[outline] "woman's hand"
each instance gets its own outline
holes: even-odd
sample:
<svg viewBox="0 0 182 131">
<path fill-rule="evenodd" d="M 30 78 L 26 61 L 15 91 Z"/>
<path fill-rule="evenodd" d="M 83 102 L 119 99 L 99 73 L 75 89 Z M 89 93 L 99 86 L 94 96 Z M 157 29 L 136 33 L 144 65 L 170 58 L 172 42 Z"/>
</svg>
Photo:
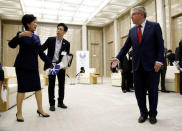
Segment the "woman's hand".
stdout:
<svg viewBox="0 0 182 131">
<path fill-rule="evenodd" d="M 32 32 L 30 31 L 23 31 L 25 32 L 21 32 L 19 35 L 19 38 L 24 37 L 22 36 L 32 37 Z"/>
</svg>

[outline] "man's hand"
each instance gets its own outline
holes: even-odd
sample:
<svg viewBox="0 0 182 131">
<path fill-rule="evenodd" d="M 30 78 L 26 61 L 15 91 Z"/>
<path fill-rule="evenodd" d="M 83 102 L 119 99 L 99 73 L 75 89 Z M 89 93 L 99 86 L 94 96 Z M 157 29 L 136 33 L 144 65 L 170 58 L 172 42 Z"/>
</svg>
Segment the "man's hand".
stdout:
<svg viewBox="0 0 182 131">
<path fill-rule="evenodd" d="M 162 64 L 161 64 L 157 62 L 155 62 L 154 68 L 155 72 L 158 72 L 161 68 Z"/>
<path fill-rule="evenodd" d="M 123 69 L 120 69 L 121 74 L 123 71 Z"/>
<path fill-rule="evenodd" d="M 57 63 L 52 63 L 53 66 L 57 65 L 55 64 Z"/>
<path fill-rule="evenodd" d="M 19 35 L 19 38 L 24 37 L 22 36 L 32 37 L 32 32 L 30 31 L 23 31 L 25 32 L 21 32 Z"/>
<path fill-rule="evenodd" d="M 118 64 L 119 63 L 118 59 L 114 58 L 111 59 L 112 64 L 112 68 L 115 68 Z"/>
<path fill-rule="evenodd" d="M 65 67 L 61 69 L 65 70 L 68 69 L 66 68 L 68 67 Z"/>
</svg>

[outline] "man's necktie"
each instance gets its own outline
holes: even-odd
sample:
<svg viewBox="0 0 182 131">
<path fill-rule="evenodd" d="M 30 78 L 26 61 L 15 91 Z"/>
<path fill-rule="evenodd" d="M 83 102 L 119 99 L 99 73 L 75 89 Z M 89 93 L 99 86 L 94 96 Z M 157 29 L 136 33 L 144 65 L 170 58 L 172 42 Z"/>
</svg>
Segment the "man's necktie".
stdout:
<svg viewBox="0 0 182 131">
<path fill-rule="evenodd" d="M 138 27 L 138 38 L 140 44 L 142 40 L 142 35 L 141 26 L 140 24 Z"/>
</svg>

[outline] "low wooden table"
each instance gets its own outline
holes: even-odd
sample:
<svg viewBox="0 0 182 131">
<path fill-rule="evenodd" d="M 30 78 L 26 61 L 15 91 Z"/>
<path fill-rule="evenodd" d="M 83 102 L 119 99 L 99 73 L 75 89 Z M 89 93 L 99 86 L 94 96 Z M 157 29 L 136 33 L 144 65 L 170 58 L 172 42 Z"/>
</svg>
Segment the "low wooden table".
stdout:
<svg viewBox="0 0 182 131">
<path fill-rule="evenodd" d="M 43 77 L 45 78 L 45 85 L 48 86 L 48 75 L 44 75 Z"/>
<path fill-rule="evenodd" d="M 90 84 L 97 84 L 97 78 L 100 77 L 101 78 L 101 82 L 103 85 L 103 75 L 99 74 L 91 74 L 90 79 Z"/>
<path fill-rule="evenodd" d="M 179 93 L 180 91 L 180 73 L 175 73 L 175 92 Z"/>
</svg>

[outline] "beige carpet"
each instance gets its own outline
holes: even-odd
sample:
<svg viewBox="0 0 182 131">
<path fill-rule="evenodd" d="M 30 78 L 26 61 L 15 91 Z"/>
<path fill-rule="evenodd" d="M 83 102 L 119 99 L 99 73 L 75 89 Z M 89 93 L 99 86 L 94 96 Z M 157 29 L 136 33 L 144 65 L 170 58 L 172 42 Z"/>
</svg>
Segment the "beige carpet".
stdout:
<svg viewBox="0 0 182 131">
<path fill-rule="evenodd" d="M 13 108 L 5 112 L 0 112 L 1 115 L 0 120 L 0 131 L 182 131 L 182 95 L 175 93 L 159 93 L 158 116 L 158 123 L 154 125 L 151 125 L 148 120 L 144 124 L 139 124 L 137 120 L 139 116 L 139 112 L 136 101 L 135 97 L 134 92 L 130 93 L 122 93 L 120 87 L 112 87 L 109 79 L 104 79 L 104 84 L 92 85 L 82 85 L 78 84 L 74 85 L 69 85 L 69 81 L 66 85 L 66 90 L 65 103 L 68 107 L 68 109 L 63 109 L 56 107 L 56 112 L 50 112 L 49 109 L 47 90 L 47 87 L 43 91 L 43 106 L 46 112 L 52 116 L 50 118 L 46 118 L 40 117 L 36 114 L 37 107 L 34 95 L 24 101 L 23 106 L 23 115 L 26 122 L 18 123 L 15 116 L 16 112 L 16 106 Z M 56 90 L 57 93 L 57 87 Z"/>
</svg>

